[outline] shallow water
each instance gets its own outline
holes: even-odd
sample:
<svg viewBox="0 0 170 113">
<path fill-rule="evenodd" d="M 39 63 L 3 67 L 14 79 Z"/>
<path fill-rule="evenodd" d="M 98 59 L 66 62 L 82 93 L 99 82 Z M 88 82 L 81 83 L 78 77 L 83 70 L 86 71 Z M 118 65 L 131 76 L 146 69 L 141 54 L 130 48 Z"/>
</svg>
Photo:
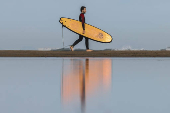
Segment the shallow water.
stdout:
<svg viewBox="0 0 170 113">
<path fill-rule="evenodd" d="M 0 112 L 3 113 L 74 113 L 152 113 L 169 113 L 170 99 L 169 97 L 170 93 L 170 81 L 169 70 L 170 58 L 0 58 Z"/>
</svg>

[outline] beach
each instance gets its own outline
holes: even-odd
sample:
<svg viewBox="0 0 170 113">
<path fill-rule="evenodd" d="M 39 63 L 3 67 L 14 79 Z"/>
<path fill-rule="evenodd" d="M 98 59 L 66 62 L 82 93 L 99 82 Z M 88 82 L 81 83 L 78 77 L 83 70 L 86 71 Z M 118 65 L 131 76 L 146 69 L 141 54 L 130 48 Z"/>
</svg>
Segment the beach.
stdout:
<svg viewBox="0 0 170 113">
<path fill-rule="evenodd" d="M 138 51 L 134 50 L 133 51 L 129 50 L 123 50 L 119 51 L 115 50 L 96 50 L 91 52 L 81 51 L 47 51 L 29 50 L 0 50 L 0 57 L 170 57 L 170 51 L 158 51 L 142 50 Z"/>
</svg>

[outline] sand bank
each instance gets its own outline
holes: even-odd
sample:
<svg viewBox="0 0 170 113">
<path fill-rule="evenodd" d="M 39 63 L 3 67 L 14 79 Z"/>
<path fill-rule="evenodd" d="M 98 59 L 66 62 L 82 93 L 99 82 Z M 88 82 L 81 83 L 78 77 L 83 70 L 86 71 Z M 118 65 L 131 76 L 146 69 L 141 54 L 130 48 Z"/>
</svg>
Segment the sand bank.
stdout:
<svg viewBox="0 0 170 113">
<path fill-rule="evenodd" d="M 51 51 L 45 51 L 29 50 L 0 50 L 0 57 L 170 57 L 170 51 L 104 51 L 94 51 L 90 52 L 82 51 Z"/>
</svg>

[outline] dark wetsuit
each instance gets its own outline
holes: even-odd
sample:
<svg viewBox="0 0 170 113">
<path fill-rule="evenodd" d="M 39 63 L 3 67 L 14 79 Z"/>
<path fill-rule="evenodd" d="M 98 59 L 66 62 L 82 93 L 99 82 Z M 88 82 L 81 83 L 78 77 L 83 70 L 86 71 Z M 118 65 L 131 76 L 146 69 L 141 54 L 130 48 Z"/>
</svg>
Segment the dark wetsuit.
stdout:
<svg viewBox="0 0 170 113">
<path fill-rule="evenodd" d="M 79 21 L 82 22 L 82 27 L 84 31 L 85 29 L 85 17 L 83 13 L 82 12 L 79 16 Z M 79 39 L 74 42 L 72 46 L 73 46 L 73 47 L 81 41 L 82 41 L 83 37 L 82 35 L 79 35 Z M 89 49 L 89 45 L 88 38 L 85 37 L 85 41 L 86 49 Z"/>
</svg>

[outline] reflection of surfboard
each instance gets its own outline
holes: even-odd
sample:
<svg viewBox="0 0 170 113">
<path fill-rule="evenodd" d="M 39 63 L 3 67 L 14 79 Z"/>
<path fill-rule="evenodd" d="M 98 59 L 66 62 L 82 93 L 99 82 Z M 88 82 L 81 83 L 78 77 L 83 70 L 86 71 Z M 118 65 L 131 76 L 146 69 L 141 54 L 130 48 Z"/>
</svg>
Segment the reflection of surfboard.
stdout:
<svg viewBox="0 0 170 113">
<path fill-rule="evenodd" d="M 69 101 L 77 99 L 77 97 L 79 97 L 80 96 L 82 100 L 80 101 L 85 101 L 84 99 L 93 95 L 99 88 L 101 92 L 101 88 L 105 93 L 110 90 L 111 86 L 112 74 L 112 60 L 110 59 L 97 59 L 99 60 L 90 59 L 86 58 L 88 59 L 77 59 L 67 60 L 63 60 L 62 73 L 62 80 L 61 85 L 62 99 L 64 104 L 65 104 Z"/>
<path fill-rule="evenodd" d="M 64 26 L 70 30 L 76 33 L 84 36 L 93 40 L 105 43 L 111 42 L 112 40 L 112 39 L 111 35 L 110 35 L 102 30 L 91 25 L 85 23 L 85 34 L 83 34 L 83 30 L 82 25 L 80 21 L 68 18 L 61 17 L 59 22 Z"/>
</svg>

